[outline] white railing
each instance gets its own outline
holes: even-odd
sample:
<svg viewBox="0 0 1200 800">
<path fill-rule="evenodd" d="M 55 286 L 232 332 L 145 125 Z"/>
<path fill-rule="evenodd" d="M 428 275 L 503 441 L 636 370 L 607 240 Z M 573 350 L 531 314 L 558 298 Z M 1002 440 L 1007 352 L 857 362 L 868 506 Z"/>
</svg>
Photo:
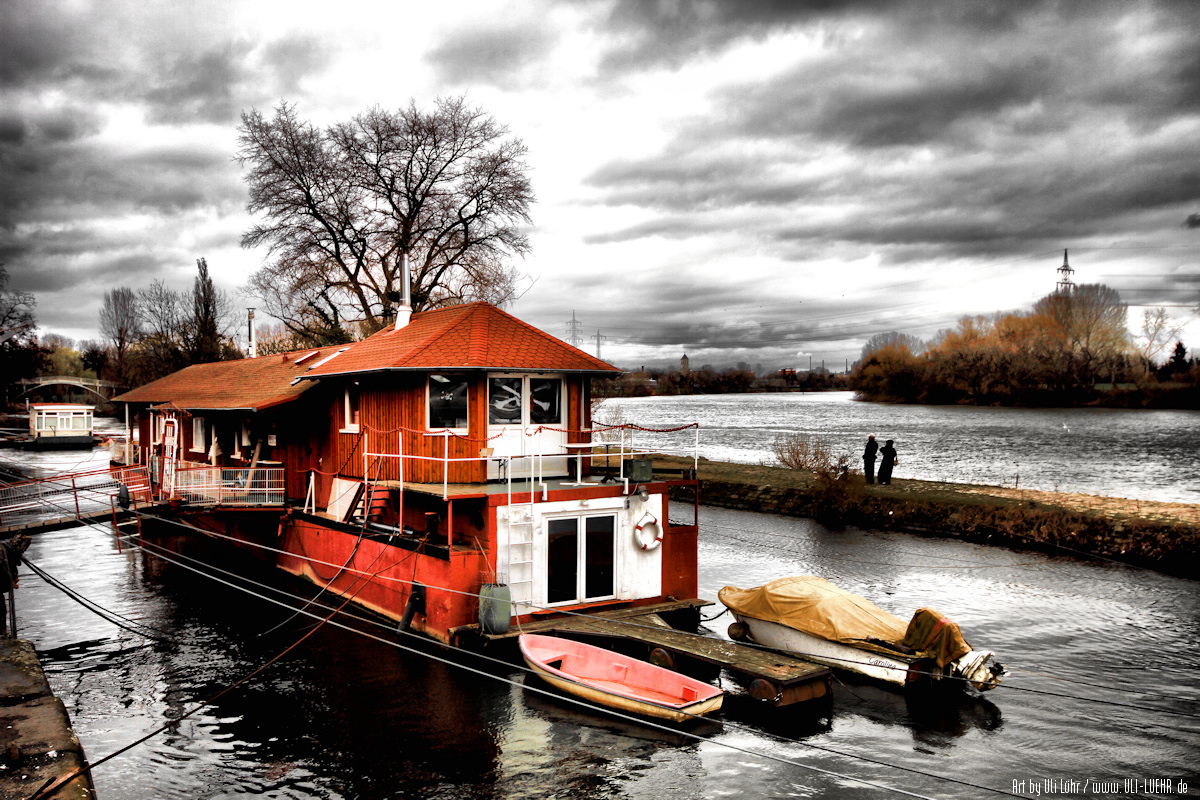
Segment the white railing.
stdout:
<svg viewBox="0 0 1200 800">
<path fill-rule="evenodd" d="M 405 461 L 421 461 L 441 463 L 443 500 L 449 496 L 449 466 L 461 462 L 498 462 L 504 465 L 503 474 L 507 482 L 511 503 L 512 483 L 528 483 L 546 492 L 545 459 L 564 457 L 576 460 L 576 481 L 583 484 L 582 467 L 584 457 L 607 457 L 617 459 L 616 481 L 629 484 L 625 472 L 626 461 L 633 456 L 655 454 L 691 457 L 694 469 L 698 466 L 699 424 L 693 423 L 666 429 L 652 429 L 634 425 L 608 426 L 567 432 L 573 435 L 585 435 L 593 441 L 559 444 L 559 452 L 544 452 L 540 441 L 529 449 L 534 452 L 523 455 L 481 455 L 477 457 L 449 457 L 449 442 L 455 435 L 448 431 L 424 432 L 425 437 L 443 438 L 442 456 L 407 454 L 403 452 L 403 435 L 397 435 L 398 452 L 373 452 L 365 446 L 363 452 L 363 482 L 365 486 L 374 482 L 370 476 L 379 472 L 377 465 L 386 459 L 398 459 L 399 484 L 404 484 Z M 529 462 L 529 467 L 520 478 L 514 478 L 513 463 Z M 538 428 L 524 435 L 539 438 L 545 430 L 561 435 L 562 430 Z M 596 437 L 615 434 L 616 441 L 601 441 Z"/>
<path fill-rule="evenodd" d="M 209 505 L 283 506 L 285 499 L 285 472 L 283 468 L 275 467 L 236 468 L 205 466 L 181 466 L 175 472 L 175 496 L 188 503 Z"/>
</svg>

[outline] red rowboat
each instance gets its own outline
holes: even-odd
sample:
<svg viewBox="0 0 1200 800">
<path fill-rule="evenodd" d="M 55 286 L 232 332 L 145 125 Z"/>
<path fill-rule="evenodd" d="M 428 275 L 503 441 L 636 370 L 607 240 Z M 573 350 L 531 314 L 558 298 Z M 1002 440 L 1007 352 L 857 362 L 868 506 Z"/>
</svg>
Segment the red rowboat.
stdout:
<svg viewBox="0 0 1200 800">
<path fill-rule="evenodd" d="M 615 709 L 676 722 L 683 722 L 719 709 L 725 693 L 711 685 L 667 669 L 605 649 L 558 637 L 522 633 L 519 643 L 524 660 L 535 673 L 555 687 L 580 698 Z"/>
</svg>

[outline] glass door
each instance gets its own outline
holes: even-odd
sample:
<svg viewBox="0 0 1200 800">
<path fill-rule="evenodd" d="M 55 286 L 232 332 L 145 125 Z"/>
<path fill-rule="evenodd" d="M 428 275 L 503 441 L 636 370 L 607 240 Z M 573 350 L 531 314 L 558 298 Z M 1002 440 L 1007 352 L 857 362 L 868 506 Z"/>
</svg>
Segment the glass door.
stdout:
<svg viewBox="0 0 1200 800">
<path fill-rule="evenodd" d="M 615 596 L 615 549 L 616 517 L 612 515 L 549 519 L 547 523 L 547 604 L 577 603 L 606 599 Z"/>
</svg>

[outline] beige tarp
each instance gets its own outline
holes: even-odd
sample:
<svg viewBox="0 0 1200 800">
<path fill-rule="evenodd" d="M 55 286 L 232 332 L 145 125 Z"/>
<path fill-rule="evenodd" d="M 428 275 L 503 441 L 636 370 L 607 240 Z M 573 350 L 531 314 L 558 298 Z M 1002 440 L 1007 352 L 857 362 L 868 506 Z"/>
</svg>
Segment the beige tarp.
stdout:
<svg viewBox="0 0 1200 800">
<path fill-rule="evenodd" d="M 862 597 L 845 590 L 822 578 L 814 576 L 795 576 L 775 580 L 750 590 L 726 585 L 718 594 L 721 602 L 737 614 L 778 623 L 824 639 L 883 652 L 905 651 L 936 659 L 941 667 L 969 650 L 956 625 L 930 609 L 920 609 L 910 623 L 884 610 Z M 920 630 L 910 632 L 910 625 L 920 626 Z"/>
</svg>

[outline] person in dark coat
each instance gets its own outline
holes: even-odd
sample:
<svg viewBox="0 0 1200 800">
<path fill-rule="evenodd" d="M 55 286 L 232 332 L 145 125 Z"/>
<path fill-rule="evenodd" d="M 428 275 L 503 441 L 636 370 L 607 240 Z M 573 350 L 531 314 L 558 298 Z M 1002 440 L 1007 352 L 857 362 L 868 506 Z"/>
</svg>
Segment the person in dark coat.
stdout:
<svg viewBox="0 0 1200 800">
<path fill-rule="evenodd" d="M 893 440 L 887 440 L 884 446 L 878 451 L 881 458 L 878 474 L 878 483 L 884 485 L 890 485 L 893 467 L 896 461 L 897 452 L 893 445 Z"/>
<path fill-rule="evenodd" d="M 865 482 L 868 484 L 873 484 L 875 479 L 875 464 L 878 447 L 874 435 L 869 435 L 862 457 L 864 465 Z"/>
<path fill-rule="evenodd" d="M 18 584 L 18 568 L 24 553 L 31 543 L 29 537 L 23 534 L 18 534 L 0 544 L 0 635 L 9 635 L 8 624 L 9 620 L 7 603 L 9 594 Z"/>
</svg>

